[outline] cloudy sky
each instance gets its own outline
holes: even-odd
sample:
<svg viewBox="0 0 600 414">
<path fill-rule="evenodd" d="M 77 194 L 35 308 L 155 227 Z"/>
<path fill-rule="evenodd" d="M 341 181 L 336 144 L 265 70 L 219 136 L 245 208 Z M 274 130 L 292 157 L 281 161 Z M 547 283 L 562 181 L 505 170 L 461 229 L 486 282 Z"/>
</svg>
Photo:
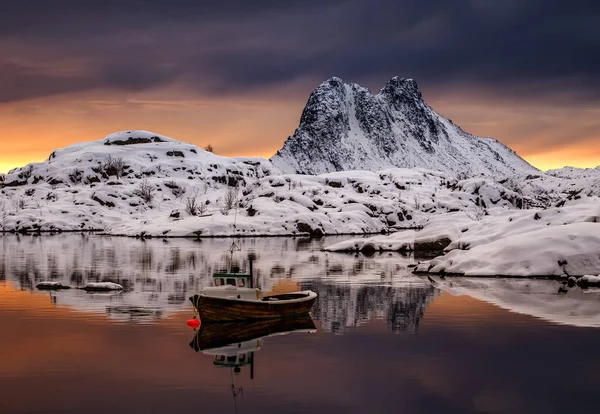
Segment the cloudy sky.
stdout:
<svg viewBox="0 0 600 414">
<path fill-rule="evenodd" d="M 204 146 L 210 143 L 218 154 L 271 156 L 294 130 L 310 92 L 322 81 L 334 75 L 377 91 L 393 76 L 414 77 L 431 107 L 472 133 L 498 138 L 540 169 L 572 165 L 585 167 L 600 165 L 600 2 L 591 0 L 370 0 L 296 1 L 113 0 L 91 1 L 69 0 L 26 0 L 4 2 L 0 20 L 0 171 L 43 159 L 55 148 L 77 142 L 96 140 L 121 129 L 145 129 Z"/>
</svg>

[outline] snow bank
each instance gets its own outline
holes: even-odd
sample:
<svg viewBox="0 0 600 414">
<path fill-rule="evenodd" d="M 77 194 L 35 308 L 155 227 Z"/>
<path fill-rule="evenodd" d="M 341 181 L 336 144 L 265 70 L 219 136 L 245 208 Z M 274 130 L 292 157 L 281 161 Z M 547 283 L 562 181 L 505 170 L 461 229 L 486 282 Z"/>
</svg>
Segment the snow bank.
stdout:
<svg viewBox="0 0 600 414">
<path fill-rule="evenodd" d="M 457 249 L 464 250 L 496 241 L 509 236 L 515 236 L 551 227 L 580 222 L 600 223 L 600 208 L 598 204 L 600 201 L 595 198 L 586 203 L 580 203 L 558 208 L 522 210 L 513 210 L 502 208 L 495 208 L 486 210 L 484 215 L 478 220 L 473 219 L 473 215 L 467 211 L 433 215 L 421 231 L 396 233 L 389 236 L 380 236 L 348 240 L 342 243 L 324 247 L 328 251 L 359 251 L 364 250 L 395 251 L 415 250 L 420 251 L 449 251 Z"/>
<path fill-rule="evenodd" d="M 410 251 L 414 250 L 414 240 L 416 232 L 412 230 L 402 231 L 388 236 L 384 235 L 367 238 L 356 238 L 340 242 L 327 246 L 322 250 L 326 251 L 338 252 L 345 251 L 361 251 L 365 252 L 372 251 Z"/>
<path fill-rule="evenodd" d="M 485 276 L 559 276 L 564 274 L 576 276 L 600 273 L 600 223 L 581 222 L 570 224 L 550 227 L 509 236 L 476 246 L 468 250 L 453 250 L 444 256 L 416 266 L 415 271 L 422 272 Z"/>
</svg>

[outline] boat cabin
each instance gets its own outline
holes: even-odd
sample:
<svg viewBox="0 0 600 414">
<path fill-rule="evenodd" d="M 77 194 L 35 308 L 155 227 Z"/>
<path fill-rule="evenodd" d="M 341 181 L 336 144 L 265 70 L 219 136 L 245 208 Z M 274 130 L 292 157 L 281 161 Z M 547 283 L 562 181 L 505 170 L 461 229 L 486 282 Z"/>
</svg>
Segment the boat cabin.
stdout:
<svg viewBox="0 0 600 414">
<path fill-rule="evenodd" d="M 263 296 L 261 290 L 254 288 L 252 273 L 252 270 L 249 274 L 235 273 L 217 273 L 213 274 L 213 287 L 207 287 L 202 290 L 202 294 L 209 296 L 227 299 L 262 300 Z"/>
<path fill-rule="evenodd" d="M 239 274 L 231 273 L 233 274 L 223 273 L 215 273 L 213 276 L 213 282 L 215 287 L 224 286 L 233 286 L 241 288 L 253 288 L 252 278 L 252 274 Z"/>
</svg>

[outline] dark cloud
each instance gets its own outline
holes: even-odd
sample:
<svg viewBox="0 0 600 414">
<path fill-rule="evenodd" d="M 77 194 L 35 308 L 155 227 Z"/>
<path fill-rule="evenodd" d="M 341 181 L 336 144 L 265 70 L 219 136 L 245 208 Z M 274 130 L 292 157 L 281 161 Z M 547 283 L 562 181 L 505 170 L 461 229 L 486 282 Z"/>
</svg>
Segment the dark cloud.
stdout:
<svg viewBox="0 0 600 414">
<path fill-rule="evenodd" d="M 598 101 L 600 88 L 600 4 L 596 1 L 529 0 L 433 0 L 429 1 L 355 0 L 329 2 L 264 0 L 258 1 L 119 1 L 31 0 L 5 4 L 0 21 L 0 70 L 4 81 L 0 87 L 0 103 L 95 88 L 141 90 L 183 80 L 189 88 L 207 93 L 232 94 L 285 83 L 303 76 L 318 81 L 336 75 L 361 84 L 397 75 L 415 77 L 421 85 L 432 87 L 454 84 L 465 84 L 488 88 L 516 96 L 565 95 L 575 100 Z M 75 59 L 87 61 L 86 70 L 71 76 L 40 70 L 30 73 L 22 68 L 42 61 L 53 65 Z"/>
</svg>

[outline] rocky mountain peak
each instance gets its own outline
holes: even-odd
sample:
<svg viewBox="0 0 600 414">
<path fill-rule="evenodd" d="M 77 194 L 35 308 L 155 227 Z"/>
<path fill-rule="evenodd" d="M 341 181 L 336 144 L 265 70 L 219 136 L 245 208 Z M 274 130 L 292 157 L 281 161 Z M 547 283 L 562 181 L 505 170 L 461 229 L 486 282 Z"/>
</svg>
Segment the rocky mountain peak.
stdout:
<svg viewBox="0 0 600 414">
<path fill-rule="evenodd" d="M 405 104 L 411 102 L 422 101 L 422 95 L 416 83 L 413 79 L 406 79 L 395 76 L 380 90 L 379 94 L 390 102 L 395 103 L 401 103 Z"/>
<path fill-rule="evenodd" d="M 318 86 L 311 94 L 303 111 L 299 127 L 271 160 L 275 166 L 288 173 L 316 174 L 347 170 L 367 170 L 376 171 L 391 167 L 419 167 L 462 175 L 492 175 L 509 176 L 518 173 L 539 172 L 507 147 L 495 140 L 473 136 L 438 114 L 424 100 L 416 82 L 412 79 L 393 77 L 376 95 L 360 85 L 345 83 L 338 77 L 332 77 Z"/>
<path fill-rule="evenodd" d="M 344 103 L 346 99 L 346 86 L 340 78 L 332 77 L 318 86 L 311 94 L 305 107 L 302 114 L 300 124 L 306 126 L 321 122 L 328 117 L 327 113 L 337 112 L 338 113 L 344 110 Z"/>
</svg>

